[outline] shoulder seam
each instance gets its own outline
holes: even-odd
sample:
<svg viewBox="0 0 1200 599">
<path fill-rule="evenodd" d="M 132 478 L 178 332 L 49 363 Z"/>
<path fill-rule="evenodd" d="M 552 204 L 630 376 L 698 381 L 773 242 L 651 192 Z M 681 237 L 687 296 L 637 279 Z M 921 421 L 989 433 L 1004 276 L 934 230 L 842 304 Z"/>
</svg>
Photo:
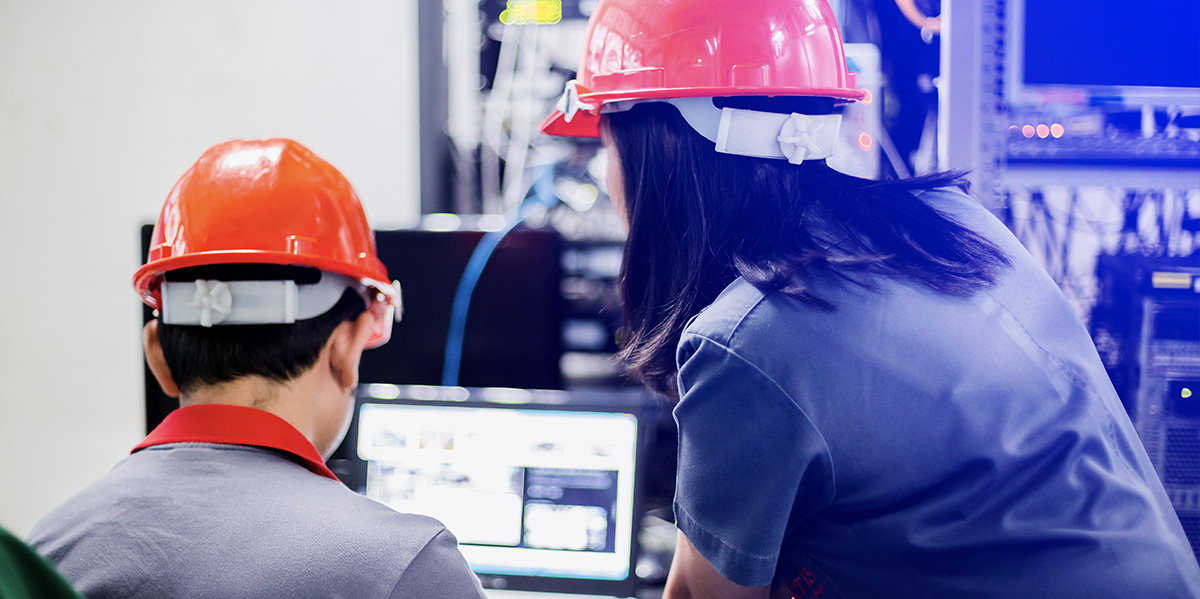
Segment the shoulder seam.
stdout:
<svg viewBox="0 0 1200 599">
<path fill-rule="evenodd" d="M 759 292 L 759 297 L 741 313 L 736 321 L 730 329 L 728 336 L 731 342 L 738 330 L 746 319 L 770 294 L 777 293 L 777 290 L 763 291 L 754 286 L 749 281 L 745 281 L 746 284 L 751 286 Z M 697 334 L 698 337 L 712 341 L 711 339 L 705 336 Z M 727 347 L 731 353 L 737 354 Z M 724 344 L 717 344 L 724 347 Z"/>
<path fill-rule="evenodd" d="M 432 546 L 434 541 L 443 534 L 449 532 L 443 525 L 439 530 L 428 539 L 417 553 L 409 561 L 404 571 L 398 579 L 396 583 L 393 587 L 389 597 L 394 597 L 409 573 L 412 572 L 412 564 L 417 562 L 424 553 Z"/>
<path fill-rule="evenodd" d="M 1060 371 L 1070 378 L 1073 383 L 1088 391 L 1090 395 L 1097 396 L 1089 383 L 1082 379 L 1057 356 L 1042 346 L 1019 319 L 1000 301 L 991 293 L 990 289 L 982 289 L 981 294 L 987 296 L 989 300 L 1005 313 L 1020 330 L 1026 339 L 1042 354 L 1058 366 Z"/>
<path fill-rule="evenodd" d="M 1011 319 L 1031 345 L 1037 349 L 1040 354 L 1058 366 L 1058 370 L 1064 374 L 1076 387 L 1086 393 L 1089 397 L 1102 405 L 1107 405 L 1103 396 L 1103 391 L 1082 377 L 1057 355 L 1047 349 L 1033 336 L 1022 322 L 998 299 L 987 288 L 980 293 L 984 295 Z M 1123 452 L 1119 451 L 1115 453 L 1123 458 L 1115 461 L 1128 472 L 1138 477 L 1142 476 L 1124 456 Z M 1107 419 L 1106 426 L 1112 426 L 1112 415 L 1106 409 Z M 1041 371 L 1042 376 L 1049 378 L 1045 372 Z M 1053 389 L 1053 382 L 1048 383 Z"/>
<path fill-rule="evenodd" d="M 829 456 L 830 464 L 830 477 L 833 488 L 833 495 L 836 501 L 837 493 L 836 466 L 834 457 L 822 432 L 792 395 L 785 389 L 771 376 L 756 364 L 725 344 L 701 334 L 693 333 L 692 336 L 715 345 L 728 353 L 751 368 L 765 379 L 784 397 L 792 404 L 817 435 L 825 449 L 825 453 Z"/>
</svg>

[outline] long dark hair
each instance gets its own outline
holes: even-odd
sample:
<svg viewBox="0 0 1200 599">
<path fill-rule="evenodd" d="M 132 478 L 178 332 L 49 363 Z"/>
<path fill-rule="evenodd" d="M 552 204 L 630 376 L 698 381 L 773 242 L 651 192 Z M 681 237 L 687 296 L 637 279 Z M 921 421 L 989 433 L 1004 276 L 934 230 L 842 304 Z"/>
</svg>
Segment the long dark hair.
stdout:
<svg viewBox="0 0 1200 599">
<path fill-rule="evenodd" d="M 762 290 L 775 290 L 825 309 L 837 308 L 808 290 L 803 274 L 820 268 L 867 285 L 856 273 L 877 273 L 904 277 L 947 295 L 965 296 L 992 283 L 1010 260 L 994 244 L 950 219 L 915 196 L 916 192 L 939 187 L 966 186 L 959 174 L 943 173 L 899 181 L 875 181 L 849 176 L 829 168 L 823 160 L 794 165 L 787 162 L 717 153 L 710 141 L 695 133 L 670 104 L 654 103 L 635 106 L 631 111 L 606 115 L 603 125 L 614 141 L 622 169 L 629 232 L 620 277 L 623 317 L 621 359 L 632 376 L 660 393 L 675 396 L 675 349 L 685 324 L 739 275 Z M 747 98 L 741 107 L 763 109 Z"/>
</svg>

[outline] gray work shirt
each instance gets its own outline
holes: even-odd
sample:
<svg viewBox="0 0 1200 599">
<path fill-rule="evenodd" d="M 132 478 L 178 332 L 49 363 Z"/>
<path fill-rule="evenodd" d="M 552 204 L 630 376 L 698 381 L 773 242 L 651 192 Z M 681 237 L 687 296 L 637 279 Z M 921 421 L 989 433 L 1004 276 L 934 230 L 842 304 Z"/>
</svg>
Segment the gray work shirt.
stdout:
<svg viewBox="0 0 1200 599">
<path fill-rule="evenodd" d="M 50 560 L 88 599 L 189 597 L 238 598 L 483 598 L 478 578 L 470 571 L 452 534 L 433 518 L 401 513 L 354 493 L 337 482 L 310 472 L 295 457 L 281 451 L 241 445 L 177 443 L 146 448 L 121 461 L 112 471 L 47 516 L 34 529 L 29 543 Z"/>
</svg>

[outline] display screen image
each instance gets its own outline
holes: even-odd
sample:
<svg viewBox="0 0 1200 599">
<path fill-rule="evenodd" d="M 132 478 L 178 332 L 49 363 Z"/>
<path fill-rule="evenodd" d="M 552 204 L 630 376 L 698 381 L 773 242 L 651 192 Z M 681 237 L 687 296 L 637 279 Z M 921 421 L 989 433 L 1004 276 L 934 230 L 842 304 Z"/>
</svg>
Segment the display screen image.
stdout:
<svg viewBox="0 0 1200 599">
<path fill-rule="evenodd" d="M 367 465 L 365 495 L 399 511 L 423 514 L 439 519 L 457 538 L 463 555 L 476 573 L 622 580 L 629 576 L 634 505 L 634 477 L 637 441 L 637 419 L 631 414 L 483 407 L 366 404 L 360 407 L 356 453 Z"/>
<path fill-rule="evenodd" d="M 1193 0 L 1169 0 L 1135 3 L 1118 0 L 1019 0 L 1011 4 L 1009 30 L 1008 67 L 1016 85 L 1013 91 L 1061 88 L 1086 90 L 1094 96 L 1124 96 L 1128 99 L 1140 97 L 1188 105 L 1200 105 L 1200 10 L 1200 3 Z"/>
</svg>

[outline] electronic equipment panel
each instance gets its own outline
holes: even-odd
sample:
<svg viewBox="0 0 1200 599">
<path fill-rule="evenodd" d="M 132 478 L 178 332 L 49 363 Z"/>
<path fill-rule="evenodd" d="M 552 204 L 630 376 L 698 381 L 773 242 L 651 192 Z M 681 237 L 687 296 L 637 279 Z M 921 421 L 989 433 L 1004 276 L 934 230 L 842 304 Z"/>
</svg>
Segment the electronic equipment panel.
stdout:
<svg viewBox="0 0 1200 599">
<path fill-rule="evenodd" d="M 1194 259 L 1169 259 L 1138 256 L 1102 256 L 1098 263 L 1102 284 L 1102 299 L 1093 312 L 1092 332 L 1113 383 L 1130 413 L 1139 436 L 1177 514 L 1195 553 L 1200 557 L 1200 267 Z"/>
</svg>

